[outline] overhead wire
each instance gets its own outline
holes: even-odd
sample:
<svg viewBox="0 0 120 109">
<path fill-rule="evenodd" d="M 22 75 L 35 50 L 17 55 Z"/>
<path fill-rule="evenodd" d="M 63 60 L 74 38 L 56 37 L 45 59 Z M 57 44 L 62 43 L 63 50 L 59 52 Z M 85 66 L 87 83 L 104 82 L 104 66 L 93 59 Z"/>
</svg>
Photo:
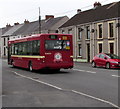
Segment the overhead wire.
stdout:
<svg viewBox="0 0 120 109">
<path fill-rule="evenodd" d="M 2 17 L 1 19 L 4 19 L 9 20 L 13 18 L 13 16 L 18 16 L 19 15 L 20 16 L 30 12 L 33 12 L 34 10 L 34 12 L 38 10 L 37 8 L 33 8 L 35 9 L 31 9 L 19 12 L 12 15 L 7 18 Z M 63 15 L 77 11 L 77 9 L 73 9 L 68 11 L 57 13 L 52 14 L 55 16 L 62 15 Z M 82 7 L 79 9 L 86 9 L 92 7 L 94 5 L 90 5 Z M 102 1 L 100 2 L 102 3 L 104 3 L 111 0 L 104 0 Z M 38 17 L 34 17 L 36 18 L 32 18 L 31 20 L 38 20 Z M 45 17 L 43 16 L 42 14 L 41 18 Z"/>
</svg>

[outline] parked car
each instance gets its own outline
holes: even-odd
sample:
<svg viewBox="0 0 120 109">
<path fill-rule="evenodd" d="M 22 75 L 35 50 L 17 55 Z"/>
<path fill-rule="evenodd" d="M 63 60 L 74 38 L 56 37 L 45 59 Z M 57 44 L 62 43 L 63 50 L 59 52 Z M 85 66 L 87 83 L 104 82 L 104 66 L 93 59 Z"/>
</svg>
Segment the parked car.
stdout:
<svg viewBox="0 0 120 109">
<path fill-rule="evenodd" d="M 93 58 L 92 63 L 92 67 L 98 67 L 96 66 L 100 67 L 104 67 L 108 69 L 111 68 L 120 68 L 120 57 L 116 55 L 108 53 L 101 53 L 99 54 L 98 54 Z"/>
</svg>

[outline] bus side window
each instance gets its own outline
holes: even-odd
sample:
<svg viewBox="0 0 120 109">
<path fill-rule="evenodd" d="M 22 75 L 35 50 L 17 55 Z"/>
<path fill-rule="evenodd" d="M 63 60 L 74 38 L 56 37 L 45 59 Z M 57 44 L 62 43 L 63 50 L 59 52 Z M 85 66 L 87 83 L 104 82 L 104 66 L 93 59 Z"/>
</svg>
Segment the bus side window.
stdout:
<svg viewBox="0 0 120 109">
<path fill-rule="evenodd" d="M 22 54 L 25 55 L 27 55 L 27 42 L 23 42 L 22 50 Z"/>
<path fill-rule="evenodd" d="M 40 55 L 40 42 L 41 41 L 37 40 L 37 55 Z"/>
<path fill-rule="evenodd" d="M 27 55 L 32 55 L 32 41 L 29 41 L 27 44 L 28 48 L 27 46 Z"/>
<path fill-rule="evenodd" d="M 18 55 L 22 55 L 23 51 L 23 43 L 19 43 L 18 46 Z"/>
<path fill-rule="evenodd" d="M 12 55 L 16 54 L 14 52 L 14 44 L 12 44 L 11 47 L 11 55 Z"/>
<path fill-rule="evenodd" d="M 36 41 L 33 41 L 33 55 L 39 55 L 40 42 L 38 40 L 34 40 Z"/>
<path fill-rule="evenodd" d="M 18 44 L 15 44 L 14 51 L 15 49 L 14 54 L 17 55 L 18 55 Z"/>
</svg>

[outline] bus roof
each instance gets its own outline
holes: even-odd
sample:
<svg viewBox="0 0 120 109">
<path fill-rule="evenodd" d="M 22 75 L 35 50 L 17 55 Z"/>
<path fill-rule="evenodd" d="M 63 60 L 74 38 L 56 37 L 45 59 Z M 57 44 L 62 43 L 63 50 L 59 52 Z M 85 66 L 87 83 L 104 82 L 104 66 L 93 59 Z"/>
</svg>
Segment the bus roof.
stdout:
<svg viewBox="0 0 120 109">
<path fill-rule="evenodd" d="M 60 35 L 71 36 L 73 35 L 67 34 L 61 34 L 55 33 L 52 33 L 48 34 L 35 34 L 21 38 L 9 40 L 9 42 L 20 41 L 27 39 L 35 38 L 39 38 L 40 36 L 44 36 L 48 35 L 46 36 L 53 35 Z"/>
</svg>

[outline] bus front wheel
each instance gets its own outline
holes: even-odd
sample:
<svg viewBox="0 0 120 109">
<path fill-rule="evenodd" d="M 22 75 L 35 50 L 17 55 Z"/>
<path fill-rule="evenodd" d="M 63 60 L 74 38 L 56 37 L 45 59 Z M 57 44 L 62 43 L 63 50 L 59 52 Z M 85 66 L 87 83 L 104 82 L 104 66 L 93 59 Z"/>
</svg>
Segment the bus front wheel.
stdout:
<svg viewBox="0 0 120 109">
<path fill-rule="evenodd" d="M 12 59 L 11 62 L 12 67 L 15 67 L 14 62 Z"/>
</svg>

